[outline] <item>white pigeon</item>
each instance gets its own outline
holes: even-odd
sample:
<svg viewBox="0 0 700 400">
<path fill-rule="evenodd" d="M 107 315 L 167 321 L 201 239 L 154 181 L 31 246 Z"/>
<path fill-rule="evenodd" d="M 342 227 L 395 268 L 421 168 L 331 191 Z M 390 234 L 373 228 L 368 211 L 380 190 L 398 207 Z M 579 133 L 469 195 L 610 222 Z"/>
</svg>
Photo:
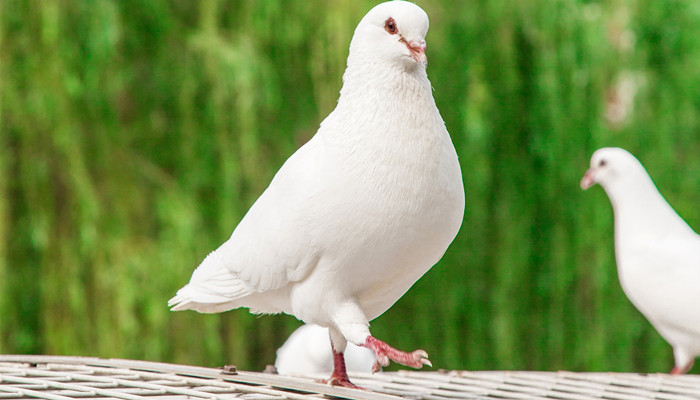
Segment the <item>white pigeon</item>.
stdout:
<svg viewBox="0 0 700 400">
<path fill-rule="evenodd" d="M 603 187 L 613 205 L 615 248 L 619 278 L 623 290 L 634 305 L 651 323 L 665 340 L 673 347 L 675 362 L 671 374 L 683 374 L 693 366 L 695 356 L 700 355 L 700 238 L 678 214 L 673 210 L 660 193 L 642 165 L 631 153 L 619 148 L 603 148 L 596 151 L 591 158 L 590 167 L 581 181 L 581 186 L 584 190 L 597 183 Z"/>
<path fill-rule="evenodd" d="M 331 373 L 333 369 L 331 346 L 318 346 L 317 344 L 327 342 L 329 335 L 328 329 L 317 325 L 305 324 L 295 330 L 278 350 L 275 362 L 275 368 L 280 375 L 303 375 L 325 373 Z M 366 373 L 371 371 L 376 358 L 373 352 L 367 348 L 348 343 L 344 355 L 347 371 L 362 372 Z"/>
<path fill-rule="evenodd" d="M 337 107 L 321 124 L 315 136 L 288 159 L 224 244 L 207 256 L 194 272 L 190 281 L 168 302 L 173 311 L 191 309 L 206 313 L 215 313 L 245 306 L 255 313 L 288 313 L 305 322 L 329 328 L 335 367 L 328 384 L 353 387 L 346 374 L 343 356 L 347 341 L 373 350 L 377 357 L 373 370 L 388 365 L 390 360 L 416 368 L 429 364 L 426 351 L 402 352 L 371 336 L 368 322 L 386 311 L 425 273 L 440 259 L 460 229 L 464 211 L 464 188 L 456 152 L 432 96 L 432 89 L 426 73 L 425 37 L 429 24 L 427 14 L 412 2 L 393 1 L 376 5 L 359 23 L 352 39 Z"/>
</svg>

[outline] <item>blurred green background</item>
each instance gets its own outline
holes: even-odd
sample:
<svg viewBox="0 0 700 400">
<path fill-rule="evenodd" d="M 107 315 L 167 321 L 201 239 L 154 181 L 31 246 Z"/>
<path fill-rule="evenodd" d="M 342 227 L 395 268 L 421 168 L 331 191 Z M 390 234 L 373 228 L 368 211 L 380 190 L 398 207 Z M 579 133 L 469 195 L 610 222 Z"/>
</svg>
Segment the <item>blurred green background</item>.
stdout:
<svg viewBox="0 0 700 400">
<path fill-rule="evenodd" d="M 169 311 L 165 304 L 209 251 L 223 242 L 287 157 L 313 135 L 321 120 L 335 107 L 353 28 L 376 1 L 5 1 L 0 1 L 0 352 L 130 358 L 260 370 L 274 359 L 274 351 L 300 322 L 287 315 L 256 317 L 243 310 L 216 315 Z M 425 275 L 395 306 L 371 324 L 374 335 L 402 349 L 425 348 L 436 368 L 667 372 L 673 366 L 671 349 L 624 296 L 618 283 L 613 250 L 612 209 L 600 187 L 582 193 L 578 185 L 594 149 L 621 145 L 639 157 L 673 207 L 696 229 L 700 223 L 700 1 L 588 0 L 523 0 L 418 1 L 431 18 L 427 54 L 435 98 L 461 159 L 467 202 L 463 228 L 442 261 Z"/>
</svg>

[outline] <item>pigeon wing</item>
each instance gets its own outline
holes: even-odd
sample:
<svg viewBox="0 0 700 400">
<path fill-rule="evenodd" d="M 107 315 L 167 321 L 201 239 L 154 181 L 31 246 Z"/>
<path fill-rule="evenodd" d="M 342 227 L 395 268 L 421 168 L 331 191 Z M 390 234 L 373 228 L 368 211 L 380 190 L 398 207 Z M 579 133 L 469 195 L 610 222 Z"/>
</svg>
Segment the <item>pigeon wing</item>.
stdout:
<svg viewBox="0 0 700 400">
<path fill-rule="evenodd" d="M 678 329 L 695 332 L 695 335 L 700 335 L 700 313 L 696 312 L 700 304 L 700 237 L 693 232 L 685 233 L 680 235 L 669 235 L 666 239 L 650 242 L 640 248 L 637 256 L 636 267 L 646 269 L 643 273 L 627 277 L 631 279 L 643 279 L 644 281 L 627 282 L 627 287 L 632 291 L 629 296 L 642 312 L 652 321 L 657 321 L 664 325 Z"/>
<path fill-rule="evenodd" d="M 320 162 L 317 142 L 312 139 L 291 156 L 276 174 L 269 186 L 252 206 L 226 242 L 207 256 L 194 272 L 188 285 L 182 288 L 169 303 L 174 310 L 193 309 L 203 312 L 218 312 L 238 306 L 247 306 L 243 301 L 238 305 L 237 300 L 249 295 L 277 289 L 306 277 L 316 264 L 320 255 L 312 240 L 310 230 L 306 228 L 312 221 L 305 203 L 315 192 Z"/>
</svg>

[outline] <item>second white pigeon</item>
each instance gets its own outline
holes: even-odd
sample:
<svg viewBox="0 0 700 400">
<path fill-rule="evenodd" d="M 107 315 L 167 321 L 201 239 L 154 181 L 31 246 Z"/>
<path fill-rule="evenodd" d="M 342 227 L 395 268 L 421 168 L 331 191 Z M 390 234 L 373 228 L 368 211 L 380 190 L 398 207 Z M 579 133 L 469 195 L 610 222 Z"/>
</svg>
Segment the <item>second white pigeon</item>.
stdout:
<svg viewBox="0 0 700 400">
<path fill-rule="evenodd" d="M 304 375 L 326 373 L 332 373 L 333 367 L 331 347 L 325 345 L 319 346 L 319 343 L 327 343 L 329 335 L 328 329 L 321 326 L 305 324 L 296 329 L 276 352 L 275 368 L 280 375 Z M 367 348 L 348 343 L 344 355 L 347 372 L 370 373 L 376 358 L 373 352 Z"/>
<path fill-rule="evenodd" d="M 673 348 L 675 364 L 671 374 L 682 374 L 690 370 L 696 357 L 700 354 L 700 238 L 682 218 L 673 210 L 660 193 L 642 165 L 631 153 L 619 148 L 603 148 L 596 151 L 591 158 L 590 166 L 580 184 L 584 190 L 597 183 L 603 187 L 613 205 L 615 249 L 619 278 L 622 288 L 630 300 Z"/>
<path fill-rule="evenodd" d="M 369 321 L 380 316 L 441 258 L 459 230 L 464 212 L 464 189 L 457 154 L 434 101 L 426 70 L 427 63 L 425 38 L 429 24 L 427 14 L 415 4 L 403 1 L 392 1 L 376 5 L 358 24 L 351 41 L 342 87 L 336 108 L 321 124 L 315 136 L 288 159 L 233 232 L 230 238 L 202 261 L 187 284 L 168 302 L 173 310 L 194 310 L 211 314 L 245 306 L 255 313 L 288 313 L 305 322 L 329 328 L 334 368 L 329 384 L 354 387 L 347 376 L 343 354 L 348 342 L 371 349 L 378 359 L 373 368 L 377 370 L 393 361 L 417 368 L 429 363 L 426 351 L 402 352 L 373 337 L 369 330 Z"/>
</svg>

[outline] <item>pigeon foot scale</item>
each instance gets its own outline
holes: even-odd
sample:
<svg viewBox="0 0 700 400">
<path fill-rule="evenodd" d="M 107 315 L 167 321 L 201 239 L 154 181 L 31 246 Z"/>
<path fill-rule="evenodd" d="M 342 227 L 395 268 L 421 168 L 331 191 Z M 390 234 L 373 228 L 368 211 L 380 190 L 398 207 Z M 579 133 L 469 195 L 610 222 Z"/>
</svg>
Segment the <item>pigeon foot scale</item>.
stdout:
<svg viewBox="0 0 700 400">
<path fill-rule="evenodd" d="M 319 380 L 319 382 L 333 386 L 337 386 L 356 389 L 365 389 L 352 383 L 349 378 L 346 367 L 344 356 L 342 352 L 333 351 L 333 359 L 334 369 L 331 376 L 328 380 Z"/>
<path fill-rule="evenodd" d="M 378 372 L 382 366 L 389 366 L 390 360 L 400 364 L 418 369 L 422 368 L 423 365 L 433 366 L 428 359 L 428 354 L 423 350 L 416 350 L 412 352 L 406 352 L 398 350 L 390 346 L 386 343 L 372 336 L 368 336 L 363 346 L 368 348 L 375 352 L 377 359 L 372 368 L 372 373 Z"/>
</svg>

